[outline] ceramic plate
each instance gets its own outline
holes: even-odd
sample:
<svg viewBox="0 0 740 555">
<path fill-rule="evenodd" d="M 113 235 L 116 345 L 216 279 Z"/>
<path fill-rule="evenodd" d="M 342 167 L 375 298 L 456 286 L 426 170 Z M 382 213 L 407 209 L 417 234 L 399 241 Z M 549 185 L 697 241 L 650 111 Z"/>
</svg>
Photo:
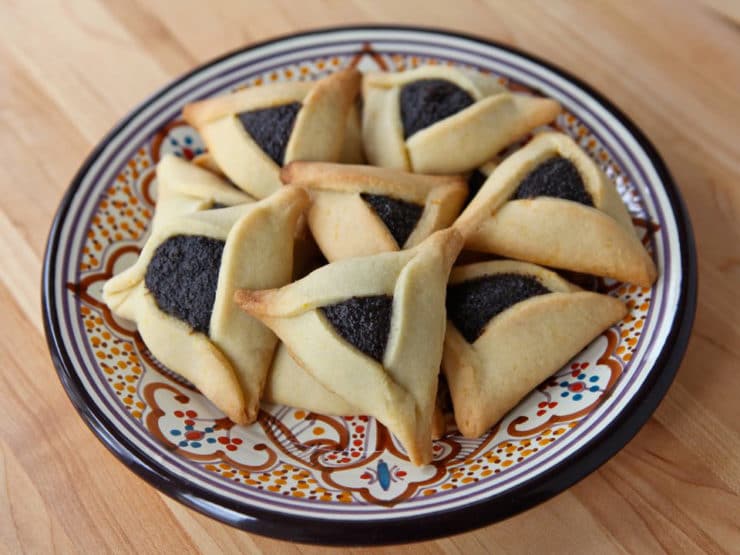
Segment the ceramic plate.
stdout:
<svg viewBox="0 0 740 555">
<path fill-rule="evenodd" d="M 502 519 L 548 498 L 587 475 L 620 449 L 640 428 L 666 392 L 683 354 L 694 314 L 696 284 L 693 239 L 685 209 L 661 159 L 639 130 L 607 100 L 562 70 L 508 47 L 467 36 L 424 29 L 367 27 L 324 30 L 282 38 L 246 48 L 196 69 L 148 99 L 106 136 L 76 175 L 54 221 L 47 248 L 43 278 L 44 315 L 50 350 L 64 387 L 83 418 L 111 451 L 149 483 L 199 511 L 246 530 L 292 540 L 338 544 L 365 544 L 407 541 L 455 533 Z M 155 206 L 155 164 L 168 151 L 188 159 L 204 150 L 199 136 L 179 118 L 182 106 L 189 102 L 243 87 L 296 79 L 314 79 L 350 65 L 366 70 L 396 71 L 424 64 L 454 64 L 492 73 L 508 88 L 556 98 L 566 109 L 553 126 L 573 136 L 614 181 L 661 273 L 651 290 L 607 281 L 601 285 L 628 304 L 631 312 L 623 322 L 605 332 L 550 379 L 540 385 L 485 436 L 471 441 L 454 434 L 434 443 L 434 464 L 419 468 L 410 465 L 396 440 L 371 417 L 333 418 L 281 406 L 264 406 L 257 423 L 247 427 L 233 425 L 197 392 L 158 363 L 148 351 L 130 323 L 115 317 L 101 301 L 102 284 L 133 261 L 143 245 Z"/>
</svg>

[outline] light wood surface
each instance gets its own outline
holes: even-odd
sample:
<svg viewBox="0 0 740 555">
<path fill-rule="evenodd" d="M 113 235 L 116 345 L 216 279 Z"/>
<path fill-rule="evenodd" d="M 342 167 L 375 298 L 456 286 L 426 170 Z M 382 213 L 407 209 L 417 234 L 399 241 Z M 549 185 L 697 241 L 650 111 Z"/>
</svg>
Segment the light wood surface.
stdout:
<svg viewBox="0 0 740 555">
<path fill-rule="evenodd" d="M 517 517 L 470 533 L 424 543 L 351 552 L 406 553 L 580 553 L 740 552 L 740 234 L 740 32 L 737 3 L 731 1 L 531 2 L 356 0 L 253 2 L 242 1 L 0 0 L 0 380 L 0 552 L 282 553 L 318 553 L 322 548 L 287 543 L 241 532 L 199 514 L 157 492 L 115 459 L 94 437 L 72 407 L 57 378 L 48 353 L 42 325 L 39 288 L 43 249 L 52 217 L 73 174 L 96 142 L 138 102 L 179 74 L 226 51 L 281 34 L 328 25 L 383 22 L 443 26 L 510 43 L 560 65 L 601 90 L 634 119 L 662 153 L 683 194 L 691 214 L 698 245 L 700 282 L 698 311 L 692 340 L 677 378 L 663 403 L 635 439 L 599 470 L 559 496 Z"/>
</svg>

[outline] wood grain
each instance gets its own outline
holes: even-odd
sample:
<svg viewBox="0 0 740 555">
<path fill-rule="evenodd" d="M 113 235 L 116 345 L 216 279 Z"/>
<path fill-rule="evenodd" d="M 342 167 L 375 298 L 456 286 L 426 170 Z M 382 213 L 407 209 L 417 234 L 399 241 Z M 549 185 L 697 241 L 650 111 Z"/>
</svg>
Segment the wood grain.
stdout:
<svg viewBox="0 0 740 555">
<path fill-rule="evenodd" d="M 740 295 L 740 185 L 740 31 L 737 4 L 723 0 L 626 2 L 504 1 L 407 2 L 395 0 L 251 1 L 36 0 L 4 0 L 0 5 L 0 274 L 0 551 L 12 553 L 192 552 L 225 553 L 567 553 L 740 552 Z M 43 250 L 51 219 L 76 168 L 105 132 L 147 95 L 181 73 L 226 51 L 277 35 L 328 25 L 380 22 L 443 26 L 506 42 L 547 59 L 580 76 L 612 99 L 644 130 L 663 155 L 682 192 L 692 218 L 699 252 L 699 304 L 693 338 L 677 378 L 662 405 L 635 439 L 610 462 L 571 489 L 524 514 L 474 532 L 409 546 L 344 550 L 292 544 L 240 532 L 201 515 L 158 493 L 118 462 L 89 432 L 65 395 L 49 359 L 40 316 L 39 284 Z"/>
</svg>

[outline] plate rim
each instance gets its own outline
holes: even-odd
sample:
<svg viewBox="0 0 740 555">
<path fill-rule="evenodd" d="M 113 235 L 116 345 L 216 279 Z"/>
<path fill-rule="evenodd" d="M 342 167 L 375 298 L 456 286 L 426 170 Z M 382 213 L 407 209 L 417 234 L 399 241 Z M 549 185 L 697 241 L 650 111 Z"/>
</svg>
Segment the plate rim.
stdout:
<svg viewBox="0 0 740 555">
<path fill-rule="evenodd" d="M 320 27 L 301 32 L 284 34 L 235 49 L 202 64 L 169 82 L 137 105 L 100 140 L 73 177 L 52 221 L 45 249 L 41 280 L 42 314 L 49 352 L 61 383 L 80 416 L 98 439 L 122 462 L 138 476 L 164 493 L 201 513 L 246 531 L 289 541 L 330 545 L 377 545 L 427 540 L 464 532 L 508 518 L 555 496 L 590 474 L 621 450 L 639 431 L 664 397 L 676 374 L 688 344 L 696 309 L 697 287 L 697 266 L 695 241 L 686 205 L 666 165 L 656 149 L 637 125 L 598 90 L 562 68 L 516 47 L 472 34 L 435 27 L 381 24 Z M 111 140 L 148 105 L 197 73 L 239 54 L 290 39 L 346 31 L 385 31 L 428 33 L 463 39 L 518 55 L 555 73 L 589 94 L 622 124 L 645 152 L 663 183 L 676 224 L 681 255 L 681 285 L 676 316 L 660 353 L 638 392 L 604 430 L 553 467 L 505 492 L 467 506 L 440 511 L 436 513 L 379 522 L 332 521 L 287 515 L 278 511 L 251 507 L 229 500 L 176 476 L 144 454 L 119 431 L 96 406 L 82 385 L 64 348 L 57 320 L 53 293 L 52 270 L 56 263 L 61 226 L 84 176 Z"/>
</svg>

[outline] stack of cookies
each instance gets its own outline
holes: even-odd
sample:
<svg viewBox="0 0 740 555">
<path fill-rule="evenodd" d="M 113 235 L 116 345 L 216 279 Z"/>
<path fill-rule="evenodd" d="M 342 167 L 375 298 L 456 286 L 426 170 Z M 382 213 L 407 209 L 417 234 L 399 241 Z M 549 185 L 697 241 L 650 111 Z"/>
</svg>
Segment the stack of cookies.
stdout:
<svg viewBox="0 0 740 555">
<path fill-rule="evenodd" d="M 446 432 L 437 390 L 449 389 L 457 429 L 468 438 L 482 435 L 533 389 L 607 328 L 625 317 L 627 308 L 615 298 L 579 288 L 556 273 L 560 269 L 650 286 L 658 276 L 655 265 L 639 240 L 617 190 L 600 169 L 566 134 L 540 132 L 501 161 L 499 153 L 555 119 L 561 109 L 554 100 L 509 92 L 491 75 L 450 67 L 430 66 L 398 73 L 364 74 L 350 68 L 314 82 L 280 83 L 251 88 L 185 106 L 183 116 L 201 135 L 209 150 L 191 162 L 166 155 L 157 166 L 158 200 L 150 235 L 135 264 L 105 283 L 104 299 L 116 314 L 135 321 L 146 345 L 163 364 L 189 380 L 236 424 L 248 424 L 256 420 L 262 400 L 334 415 L 373 415 L 395 435 L 414 464 L 432 461 L 432 439 Z"/>
</svg>

